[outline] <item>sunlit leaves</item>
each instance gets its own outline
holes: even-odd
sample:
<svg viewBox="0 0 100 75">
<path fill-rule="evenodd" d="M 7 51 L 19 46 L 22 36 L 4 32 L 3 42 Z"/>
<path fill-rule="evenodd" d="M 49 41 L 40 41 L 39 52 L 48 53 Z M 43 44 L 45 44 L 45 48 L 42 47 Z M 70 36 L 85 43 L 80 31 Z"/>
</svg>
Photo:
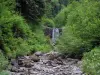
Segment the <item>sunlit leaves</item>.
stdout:
<svg viewBox="0 0 100 75">
<path fill-rule="evenodd" d="M 100 73 L 100 48 L 94 48 L 92 51 L 84 54 L 83 63 L 83 69 L 87 74 L 94 75 L 99 75 Z"/>
</svg>

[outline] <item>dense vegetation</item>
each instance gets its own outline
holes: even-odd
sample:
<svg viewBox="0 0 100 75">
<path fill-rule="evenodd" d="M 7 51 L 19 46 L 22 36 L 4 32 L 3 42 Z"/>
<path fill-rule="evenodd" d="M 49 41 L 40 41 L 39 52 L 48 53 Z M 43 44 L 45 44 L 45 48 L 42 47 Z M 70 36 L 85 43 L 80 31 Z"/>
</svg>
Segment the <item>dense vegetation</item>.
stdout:
<svg viewBox="0 0 100 75">
<path fill-rule="evenodd" d="M 65 24 L 65 25 L 62 37 L 60 43 L 61 44 L 63 44 L 59 46 L 59 48 L 65 51 L 65 50 L 68 52 L 69 50 L 69 52 L 72 51 L 75 53 L 76 52 L 77 52 L 76 50 L 84 52 L 85 51 L 87 51 L 92 50 L 90 49 L 96 46 L 99 46 L 99 40 L 100 42 L 99 37 L 100 37 L 99 32 L 100 34 L 99 25 L 100 22 L 99 17 L 99 6 L 100 8 L 99 4 L 100 4 L 99 2 L 90 1 L 92 2 L 84 2 L 78 3 L 80 2 L 74 2 L 68 6 L 68 7 L 61 11 L 57 18 L 59 19 L 60 15 L 63 19 L 59 20 L 61 21 L 61 20 L 63 21 L 59 23 L 59 24 L 61 23 L 62 25 L 62 23 Z M 76 51 L 73 51 L 74 49 Z M 67 39 L 66 41 L 64 40 Z M 64 50 L 63 48 L 64 45 Z M 68 49 L 67 51 L 66 49 Z M 62 16 L 63 15 L 65 16 Z"/>
<path fill-rule="evenodd" d="M 17 11 L 15 10 L 16 8 L 16 4 L 15 0 L 0 0 L 0 72 L 2 69 L 6 69 L 8 64 L 8 59 L 15 58 L 19 56 L 20 56 L 24 55 L 29 54 L 37 50 L 42 50 L 40 51 L 46 52 L 52 49 L 51 48 L 51 47 L 44 35 L 42 29 L 40 25 L 33 24 L 29 22 L 29 17 L 28 19 L 24 19 L 24 17 L 28 16 L 29 14 L 28 14 L 23 17 L 18 13 L 21 11 Z M 42 15 L 39 15 L 38 17 L 37 13 L 33 12 L 35 13 L 30 14 L 32 15 L 32 14 L 37 15 L 38 18 Z M 37 19 L 36 17 L 35 20 L 32 21 L 34 21 L 38 20 Z M 22 12 L 20 12 L 23 14 L 26 14 Z M 30 19 L 32 20 L 31 17 Z M 24 10 L 26 10 L 25 8 Z M 40 10 L 39 12 L 41 12 Z M 41 5 L 41 2 L 40 3 Z"/>
<path fill-rule="evenodd" d="M 45 7 L 44 2 L 43 0 L 16 0 L 16 10 L 20 12 L 24 17 L 35 22 L 35 21 L 41 17 L 43 15 Z"/>
<path fill-rule="evenodd" d="M 99 75 L 100 73 L 100 56 L 99 58 L 100 54 L 100 48 L 98 47 L 95 48 L 90 52 L 84 54 L 83 63 L 83 69 L 87 74 L 92 75 Z"/>
<path fill-rule="evenodd" d="M 11 58 L 16 58 L 19 56 L 30 54 L 36 51 L 40 51 L 47 52 L 51 50 L 52 50 L 52 46 L 50 44 L 50 39 L 49 37 L 45 37 L 44 34 L 43 29 L 44 31 L 44 27 L 59 27 L 63 29 L 62 35 L 61 35 L 56 44 L 57 50 L 64 55 L 75 58 L 84 58 L 82 59 L 83 63 L 83 71 L 89 75 L 98 75 L 100 74 L 100 70 L 99 66 L 100 62 L 99 60 L 100 46 L 99 48 L 100 42 L 100 1 L 98 0 L 0 0 L 0 75 L 6 75 L 4 70 L 8 68 L 7 67 L 9 64 L 8 60 L 13 59 Z"/>
<path fill-rule="evenodd" d="M 100 43 L 100 27 L 99 29 L 100 25 L 100 12 L 99 14 L 100 6 L 100 2 L 98 1 L 93 0 L 91 1 L 87 0 L 83 0 L 81 1 L 74 1 L 65 8 L 61 10 L 61 11 L 55 18 L 55 22 L 59 24 L 56 24 L 61 27 L 63 24 L 63 31 L 62 35 L 58 41 L 58 42 L 57 46 L 59 51 L 64 54 L 70 57 L 77 58 L 81 58 L 81 57 L 85 58 L 83 60 L 83 68 L 84 72 L 85 72 L 89 75 L 98 75 L 100 74 L 99 69 L 100 71 L 99 64 L 100 64 L 99 57 L 99 48 L 96 47 L 99 47 Z M 83 55 L 84 52 L 84 57 Z M 87 53 L 88 52 L 90 53 Z"/>
</svg>

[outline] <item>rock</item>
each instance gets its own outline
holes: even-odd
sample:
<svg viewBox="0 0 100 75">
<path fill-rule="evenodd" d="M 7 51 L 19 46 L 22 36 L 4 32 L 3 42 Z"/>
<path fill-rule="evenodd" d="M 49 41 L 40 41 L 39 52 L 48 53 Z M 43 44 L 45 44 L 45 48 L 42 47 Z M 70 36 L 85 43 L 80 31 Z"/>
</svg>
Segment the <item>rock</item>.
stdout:
<svg viewBox="0 0 100 75">
<path fill-rule="evenodd" d="M 82 61 L 78 61 L 77 66 L 80 68 L 82 68 Z"/>
<path fill-rule="evenodd" d="M 12 72 L 14 73 L 10 75 L 85 75 L 83 74 L 82 73 L 82 72 L 80 68 L 80 65 L 78 67 L 77 64 L 81 64 L 79 61 L 80 60 L 68 58 L 63 58 L 58 54 L 60 53 L 54 52 L 53 51 L 42 55 L 41 54 L 41 53 L 36 52 L 38 53 L 34 54 L 29 56 L 25 56 L 17 59 L 18 61 L 18 63 L 19 67 L 17 68 L 13 65 L 12 71 L 11 74 Z"/>
<path fill-rule="evenodd" d="M 26 75 L 23 73 L 15 73 L 17 74 L 13 74 L 16 75 Z"/>
<path fill-rule="evenodd" d="M 72 65 L 73 64 L 77 64 L 78 60 L 79 59 L 75 59 L 67 58 L 66 60 L 67 64 Z"/>
<path fill-rule="evenodd" d="M 49 60 L 46 64 L 48 66 L 53 66 L 52 61 Z"/>
<path fill-rule="evenodd" d="M 35 75 L 33 74 L 37 75 L 38 73 L 39 72 L 35 72 L 35 71 L 31 69 L 30 71 L 29 69 L 29 73 Z"/>
<path fill-rule="evenodd" d="M 37 56 L 42 56 L 44 54 L 40 51 L 33 53 Z"/>
<path fill-rule="evenodd" d="M 17 67 L 18 69 L 19 66 L 17 60 L 13 59 L 11 59 L 11 65 Z"/>
<path fill-rule="evenodd" d="M 41 59 L 39 57 L 34 54 L 30 56 L 30 59 L 35 62 L 37 62 Z"/>
<path fill-rule="evenodd" d="M 48 73 L 53 73 L 56 72 L 52 69 L 48 69 L 50 68 L 43 67 L 42 70 Z"/>
<path fill-rule="evenodd" d="M 18 72 L 22 72 L 26 71 L 26 68 L 24 67 L 20 67 L 18 70 Z"/>
<path fill-rule="evenodd" d="M 29 59 L 24 59 L 22 62 L 22 66 L 25 67 L 29 68 L 33 66 L 31 63 L 31 60 Z"/>
<path fill-rule="evenodd" d="M 80 70 L 81 69 L 75 66 L 72 66 L 72 75 L 82 75 L 82 71 Z"/>
<path fill-rule="evenodd" d="M 24 66 L 27 68 L 29 68 L 33 66 L 31 63 L 32 62 L 28 62 L 28 61 L 24 63 Z"/>
<path fill-rule="evenodd" d="M 18 59 L 18 65 L 20 65 L 20 67 L 27 67 L 28 68 L 33 66 L 33 61 L 28 57 L 30 56 L 24 56 L 24 58 L 22 58 Z"/>
<path fill-rule="evenodd" d="M 19 66 L 23 66 L 23 63 L 24 59 L 18 59 L 18 64 Z"/>
<path fill-rule="evenodd" d="M 28 56 L 24 56 L 24 59 L 30 59 L 30 57 Z"/>
<path fill-rule="evenodd" d="M 49 60 L 40 60 L 41 62 L 41 64 L 47 64 Z"/>
<path fill-rule="evenodd" d="M 42 69 L 42 66 L 38 64 L 34 64 L 33 69 L 35 69 L 39 71 Z"/>
<path fill-rule="evenodd" d="M 12 65 L 11 72 L 18 72 L 18 68 L 17 68 L 13 66 Z"/>
<path fill-rule="evenodd" d="M 16 75 L 16 73 L 15 72 L 11 72 L 8 74 L 12 75 Z"/>
<path fill-rule="evenodd" d="M 53 60 L 59 57 L 59 53 L 57 52 L 52 51 L 44 55 L 46 56 L 48 60 Z"/>
<path fill-rule="evenodd" d="M 61 57 L 57 57 L 59 58 L 55 59 L 57 64 L 61 65 L 65 64 L 64 63 Z"/>
</svg>

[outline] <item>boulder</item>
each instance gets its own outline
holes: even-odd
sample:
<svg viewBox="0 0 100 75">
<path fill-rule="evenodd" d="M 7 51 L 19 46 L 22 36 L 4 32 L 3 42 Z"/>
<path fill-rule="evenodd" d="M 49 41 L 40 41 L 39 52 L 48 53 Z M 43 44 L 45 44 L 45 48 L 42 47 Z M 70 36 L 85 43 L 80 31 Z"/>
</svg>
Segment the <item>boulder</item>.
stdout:
<svg viewBox="0 0 100 75">
<path fill-rule="evenodd" d="M 17 68 L 13 66 L 11 68 L 11 72 L 18 72 L 18 68 Z"/>
<path fill-rule="evenodd" d="M 33 65 L 30 59 L 27 59 L 23 61 L 23 66 L 29 68 L 33 66 Z"/>
<path fill-rule="evenodd" d="M 41 59 L 39 57 L 34 54 L 30 56 L 30 59 L 35 62 L 37 62 Z"/>
<path fill-rule="evenodd" d="M 46 56 L 48 60 L 52 60 L 56 59 L 61 55 L 57 52 L 52 51 L 44 55 Z"/>
<path fill-rule="evenodd" d="M 33 53 L 37 56 L 42 56 L 44 54 L 40 51 Z"/>
</svg>

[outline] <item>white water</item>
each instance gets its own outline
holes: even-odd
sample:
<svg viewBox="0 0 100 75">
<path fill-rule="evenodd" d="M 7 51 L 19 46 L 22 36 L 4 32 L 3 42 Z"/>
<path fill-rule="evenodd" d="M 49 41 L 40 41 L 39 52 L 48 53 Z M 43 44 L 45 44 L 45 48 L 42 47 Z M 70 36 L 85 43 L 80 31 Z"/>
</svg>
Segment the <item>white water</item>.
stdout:
<svg viewBox="0 0 100 75">
<path fill-rule="evenodd" d="M 52 33 L 52 42 L 53 46 L 56 42 L 56 41 L 58 38 L 60 34 L 59 29 L 57 28 L 53 28 Z"/>
</svg>

